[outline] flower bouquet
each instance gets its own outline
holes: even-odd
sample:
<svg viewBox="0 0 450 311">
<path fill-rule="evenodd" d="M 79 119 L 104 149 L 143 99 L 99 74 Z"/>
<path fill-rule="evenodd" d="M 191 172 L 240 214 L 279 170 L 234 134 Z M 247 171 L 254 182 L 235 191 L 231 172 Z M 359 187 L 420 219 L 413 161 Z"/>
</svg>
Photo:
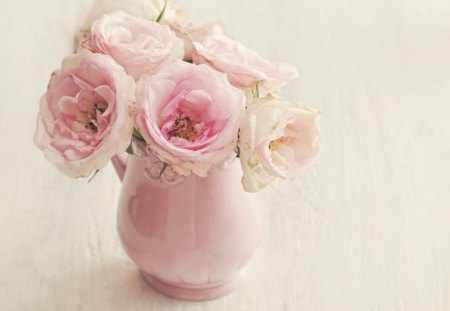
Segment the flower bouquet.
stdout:
<svg viewBox="0 0 450 311">
<path fill-rule="evenodd" d="M 161 0 L 135 0 L 131 1 L 103 0 L 98 4 L 77 36 L 77 53 L 64 59 L 61 70 L 53 73 L 47 91 L 41 99 L 35 142 L 49 160 L 69 177 L 85 177 L 105 167 L 113 156 L 127 151 L 133 153 L 130 147 L 132 139 L 141 141 L 169 168 L 183 176 L 191 174 L 206 176 L 211 167 L 238 157 L 243 169 L 242 183 L 246 191 L 257 191 L 279 179 L 294 176 L 314 158 L 319 151 L 317 113 L 304 105 L 279 97 L 279 89 L 297 76 L 295 69 L 283 63 L 271 63 L 230 37 L 221 23 L 194 26 L 181 9 Z"/>
<path fill-rule="evenodd" d="M 130 153 L 124 187 L 128 176 L 128 185 L 123 191 L 120 204 L 125 207 L 119 214 L 119 230 L 127 251 L 155 287 L 172 296 L 190 299 L 206 299 L 223 294 L 231 289 L 232 276 L 248 260 L 259 238 L 259 227 L 236 219 L 254 218 L 254 212 L 231 220 L 221 212 L 213 212 L 218 205 L 232 206 L 246 202 L 244 196 L 236 202 L 218 192 L 218 188 L 226 188 L 241 198 L 235 185 L 240 179 L 246 192 L 256 192 L 277 181 L 296 175 L 314 159 L 319 150 L 318 113 L 302 104 L 282 97 L 279 93 L 282 87 L 297 76 L 296 70 L 287 64 L 269 62 L 231 37 L 221 23 L 215 22 L 200 26 L 194 25 L 183 11 L 171 2 L 160 0 L 100 0 L 76 36 L 76 53 L 64 58 L 61 69 L 52 74 L 46 93 L 42 96 L 34 141 L 50 162 L 69 177 L 88 177 L 105 167 L 111 159 L 125 166 L 125 161 L 116 161 L 125 153 Z M 223 226 L 240 234 L 254 226 L 255 235 L 246 233 L 250 240 L 244 247 L 230 248 L 230 235 L 215 233 L 207 225 L 219 215 Z M 161 222 L 142 223 L 149 209 L 165 199 L 164 211 L 155 213 L 168 223 L 177 223 L 175 237 L 169 238 L 155 233 Z M 172 262 L 169 271 L 178 271 L 176 276 L 162 272 L 147 262 L 158 262 L 161 258 L 142 258 L 143 248 L 149 253 L 159 252 L 164 259 L 159 266 Z M 194 234 L 197 238 L 187 241 L 191 228 L 183 231 L 183 224 L 194 214 L 198 226 L 201 206 L 203 218 L 210 217 Z M 192 213 L 178 210 L 169 215 L 167 204 L 182 197 L 175 205 L 190 205 L 186 202 L 193 192 Z M 146 176 L 156 182 L 178 184 L 178 188 L 150 190 Z M 172 252 L 174 244 L 180 244 L 185 256 L 181 268 L 174 264 L 181 255 Z M 173 243 L 169 246 L 150 247 L 148 237 L 157 235 L 160 241 Z M 237 181 L 226 175 L 226 167 L 240 163 L 237 175 Z M 221 174 L 227 177 L 220 187 L 211 186 Z M 219 269 L 198 270 L 199 262 Z M 224 263 L 223 257 L 231 258 L 230 254 L 237 254 L 230 264 Z M 211 241 L 199 242 L 199 235 L 211 237 Z M 189 185 L 186 192 L 179 187 L 183 181 Z M 203 252 L 212 244 L 216 245 L 214 251 Z M 227 213 L 235 213 L 229 207 Z"/>
</svg>

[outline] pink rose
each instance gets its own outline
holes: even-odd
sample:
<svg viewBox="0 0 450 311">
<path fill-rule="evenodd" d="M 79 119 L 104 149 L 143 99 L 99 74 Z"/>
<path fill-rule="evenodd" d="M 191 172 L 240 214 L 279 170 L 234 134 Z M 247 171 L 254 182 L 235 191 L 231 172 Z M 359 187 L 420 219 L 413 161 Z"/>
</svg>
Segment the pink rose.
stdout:
<svg viewBox="0 0 450 311">
<path fill-rule="evenodd" d="M 287 64 L 279 63 L 270 63 L 261 57 L 255 52 L 250 50 L 221 32 L 216 31 L 194 43 L 195 51 L 193 54 L 193 59 L 194 63 L 199 64 L 203 63 L 211 66 L 217 70 L 226 73 L 230 82 L 235 86 L 241 88 L 252 88 L 258 83 L 261 96 L 280 89 L 288 81 L 296 78 L 297 74 L 296 70 Z"/>
<path fill-rule="evenodd" d="M 118 65 L 108 56 L 97 54 L 85 50 L 77 54 L 66 58 L 63 62 L 61 71 L 53 76 L 46 93 L 42 95 L 35 136 L 35 143 L 44 153 L 47 159 L 58 167 L 62 172 L 71 177 L 78 177 L 87 176 L 94 171 L 105 167 L 112 156 L 124 152 L 130 144 L 133 124 L 130 114 L 130 103 L 134 98 L 134 80 L 124 72 L 123 68 Z"/>
<path fill-rule="evenodd" d="M 184 50 L 185 48 L 184 60 L 188 61 L 192 61 L 194 50 L 195 52 L 194 42 L 202 41 L 207 37 L 213 33 L 225 33 L 225 26 L 220 22 L 211 22 L 198 27 L 193 26 L 190 22 L 186 21 L 184 23 L 176 20 L 173 20 L 170 25 L 171 28 L 177 35 L 180 38 L 184 41 Z"/>
<path fill-rule="evenodd" d="M 137 109 L 136 126 L 149 146 L 158 156 L 161 160 L 169 164 L 172 169 L 181 175 L 188 175 L 192 172 L 200 176 L 205 176 L 212 165 L 222 163 L 233 155 L 237 142 L 238 131 L 244 114 L 245 97 L 242 91 L 230 85 L 225 76 L 204 65 L 199 66 L 179 61 L 168 66 L 155 75 L 145 77 L 137 85 Z"/>
<path fill-rule="evenodd" d="M 98 0 L 91 11 L 79 34 L 78 33 L 79 38 L 86 34 L 90 29 L 95 20 L 100 19 L 105 14 L 110 14 L 115 12 L 122 11 L 127 14 L 138 18 L 161 23 L 166 24 L 172 27 L 173 25 L 177 28 L 190 24 L 188 16 L 186 12 L 175 4 L 175 1 L 169 0 Z"/>
<path fill-rule="evenodd" d="M 124 67 L 127 73 L 137 79 L 142 75 L 146 73 L 154 73 L 167 63 L 171 62 L 175 59 L 182 59 L 184 54 L 183 43 L 170 29 L 169 26 L 131 16 L 121 12 L 117 12 L 110 15 L 103 15 L 103 17 L 93 23 L 91 28 L 89 46 L 86 46 L 93 51 L 109 55 L 118 63 Z"/>
<path fill-rule="evenodd" d="M 280 178 L 288 178 L 296 175 L 312 161 L 318 153 L 320 148 L 319 139 L 318 113 L 302 105 L 280 98 L 269 96 L 265 98 L 255 100 L 248 108 L 246 118 L 240 132 L 240 140 L 239 144 L 241 165 L 244 173 L 242 181 L 245 190 L 251 192 L 258 191 Z"/>
</svg>

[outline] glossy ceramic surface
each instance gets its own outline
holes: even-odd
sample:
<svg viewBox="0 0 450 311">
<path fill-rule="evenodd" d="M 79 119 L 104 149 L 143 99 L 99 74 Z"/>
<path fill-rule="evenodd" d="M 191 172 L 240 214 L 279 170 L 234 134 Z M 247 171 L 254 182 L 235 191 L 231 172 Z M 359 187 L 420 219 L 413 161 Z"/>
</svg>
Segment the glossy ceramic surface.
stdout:
<svg viewBox="0 0 450 311">
<path fill-rule="evenodd" d="M 170 296 L 183 299 L 198 300 L 212 299 L 232 291 L 238 284 L 239 274 L 258 246 L 261 235 L 260 215 L 256 205 L 254 194 L 245 193 L 240 183 L 241 169 L 238 161 L 234 161 L 228 168 L 214 168 L 207 177 L 203 178 L 192 175 L 188 177 L 181 177 L 168 170 L 160 177 L 162 163 L 154 157 L 142 157 L 130 156 L 126 170 L 121 159 L 115 158 L 113 162 L 120 175 L 125 171 L 118 213 L 118 229 L 123 246 L 128 254 L 140 268 L 145 279 L 160 291 Z"/>
</svg>

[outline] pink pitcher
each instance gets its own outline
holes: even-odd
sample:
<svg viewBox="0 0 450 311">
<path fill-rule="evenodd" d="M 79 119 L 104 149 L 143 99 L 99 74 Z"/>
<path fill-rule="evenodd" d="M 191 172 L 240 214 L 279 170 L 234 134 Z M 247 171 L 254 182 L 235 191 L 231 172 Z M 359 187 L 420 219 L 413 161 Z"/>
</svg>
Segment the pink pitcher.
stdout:
<svg viewBox="0 0 450 311">
<path fill-rule="evenodd" d="M 226 168 L 215 166 L 205 178 L 194 175 L 182 177 L 167 169 L 161 174 L 163 163 L 153 155 L 148 154 L 144 157 L 128 156 L 128 164 L 122 157 L 115 157 L 112 162 L 123 182 L 118 212 L 118 230 L 124 249 L 141 270 L 143 276 L 154 288 L 171 297 L 190 300 L 205 300 L 219 297 L 235 289 L 239 282 L 240 271 L 258 247 L 262 232 L 260 214 L 255 203 L 254 195 L 243 191 L 240 181 L 242 174 L 239 161 L 235 160 Z"/>
</svg>

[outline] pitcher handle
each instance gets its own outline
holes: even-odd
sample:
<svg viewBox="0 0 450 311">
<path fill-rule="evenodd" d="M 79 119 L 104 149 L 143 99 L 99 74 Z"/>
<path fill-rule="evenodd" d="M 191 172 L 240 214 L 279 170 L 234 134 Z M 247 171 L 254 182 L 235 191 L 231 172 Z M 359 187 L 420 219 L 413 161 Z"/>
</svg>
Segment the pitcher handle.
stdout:
<svg viewBox="0 0 450 311">
<path fill-rule="evenodd" d="M 123 181 L 123 178 L 126 170 L 127 164 L 127 160 L 128 156 L 125 152 L 124 154 L 116 155 L 111 158 L 112 163 L 117 174 L 121 181 Z"/>
</svg>

